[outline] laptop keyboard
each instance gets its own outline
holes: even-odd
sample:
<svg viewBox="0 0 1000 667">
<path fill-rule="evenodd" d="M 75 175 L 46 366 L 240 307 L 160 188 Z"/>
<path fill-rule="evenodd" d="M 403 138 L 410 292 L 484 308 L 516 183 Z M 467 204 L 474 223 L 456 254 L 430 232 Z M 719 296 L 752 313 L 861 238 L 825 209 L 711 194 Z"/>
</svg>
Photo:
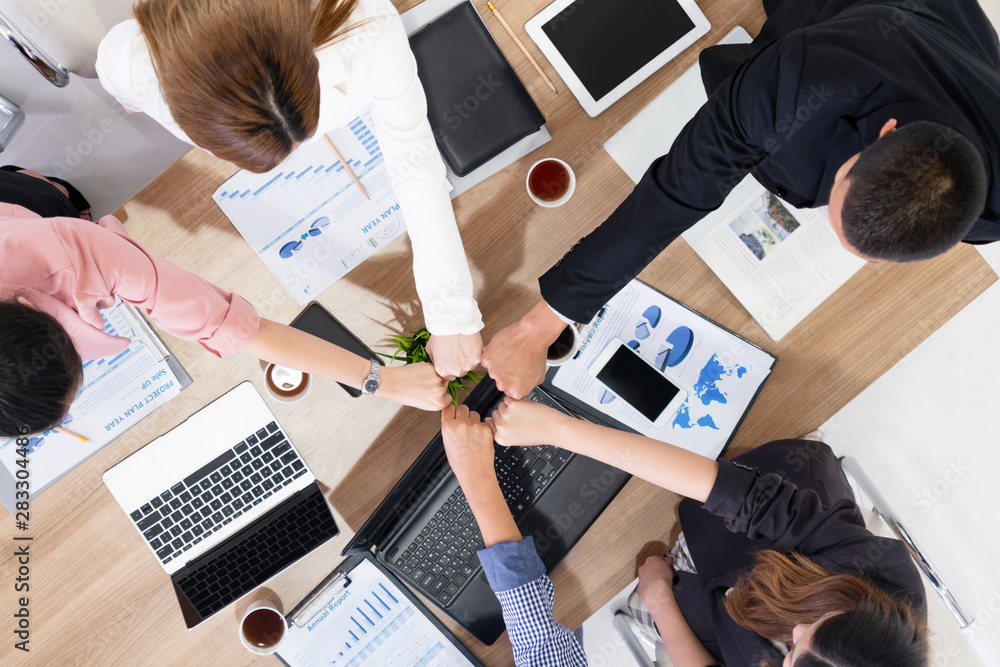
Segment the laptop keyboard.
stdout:
<svg viewBox="0 0 1000 667">
<path fill-rule="evenodd" d="M 417 585 L 421 591 L 445 607 L 449 605 L 467 582 L 473 578 L 480 569 L 480 562 L 476 553 L 483 545 L 481 533 L 460 486 L 456 485 L 454 489 L 411 543 L 393 563 L 395 567 Z M 523 516 L 571 458 L 573 453 L 549 446 L 515 447 L 507 448 L 496 445 L 494 462 L 498 481 L 512 515 L 516 521 Z"/>
<path fill-rule="evenodd" d="M 149 501 L 129 515 L 163 564 L 170 562 L 306 472 L 305 463 L 287 440 L 277 424 L 273 421 L 180 482 Z"/>
<path fill-rule="evenodd" d="M 265 581 L 339 532 L 322 494 L 317 488 L 315 492 L 300 494 L 294 503 L 282 507 L 246 534 L 240 534 L 239 539 L 221 554 L 213 552 L 202 562 L 193 563 L 191 574 L 179 573 L 176 584 L 204 619 Z"/>
</svg>

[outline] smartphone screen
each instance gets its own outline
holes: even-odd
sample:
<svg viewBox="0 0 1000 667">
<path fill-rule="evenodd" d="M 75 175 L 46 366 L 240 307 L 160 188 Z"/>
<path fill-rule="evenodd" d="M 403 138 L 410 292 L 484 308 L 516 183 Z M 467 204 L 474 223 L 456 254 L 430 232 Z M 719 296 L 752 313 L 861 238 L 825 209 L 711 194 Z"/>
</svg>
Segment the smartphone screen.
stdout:
<svg viewBox="0 0 1000 667">
<path fill-rule="evenodd" d="M 364 358 L 372 359 L 384 366 L 383 361 L 359 339 L 345 327 L 331 314 L 318 303 L 312 301 L 292 323 L 292 327 L 306 332 L 343 348 Z M 357 397 L 363 394 L 360 390 L 343 384 L 337 383 L 352 396 Z"/>
<path fill-rule="evenodd" d="M 677 387 L 626 346 L 622 344 L 595 377 L 651 421 L 655 422 L 660 415 L 679 391 Z"/>
</svg>

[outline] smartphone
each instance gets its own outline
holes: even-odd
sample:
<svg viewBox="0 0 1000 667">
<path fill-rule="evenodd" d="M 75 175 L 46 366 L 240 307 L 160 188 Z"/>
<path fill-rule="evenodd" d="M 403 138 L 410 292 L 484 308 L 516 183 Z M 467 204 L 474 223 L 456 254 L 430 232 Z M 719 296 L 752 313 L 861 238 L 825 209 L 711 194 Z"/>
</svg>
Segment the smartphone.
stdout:
<svg viewBox="0 0 1000 667">
<path fill-rule="evenodd" d="M 588 369 L 589 375 L 599 381 L 612 393 L 629 404 L 650 421 L 656 429 L 664 426 L 688 397 L 688 392 L 643 359 L 622 340 L 615 339 L 602 351 Z"/>
<path fill-rule="evenodd" d="M 381 358 L 343 325 L 319 303 L 314 301 L 308 304 L 306 308 L 297 316 L 290 326 L 332 343 L 362 357 L 376 361 L 381 365 L 385 365 Z M 354 398 L 362 395 L 361 390 L 338 382 L 338 384 Z"/>
</svg>

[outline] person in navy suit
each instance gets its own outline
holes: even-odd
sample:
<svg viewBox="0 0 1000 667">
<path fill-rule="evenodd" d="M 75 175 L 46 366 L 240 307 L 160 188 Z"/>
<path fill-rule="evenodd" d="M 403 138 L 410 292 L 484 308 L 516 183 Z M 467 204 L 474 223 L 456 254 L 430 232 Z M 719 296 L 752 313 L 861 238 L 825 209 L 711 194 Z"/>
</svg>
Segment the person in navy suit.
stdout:
<svg viewBox="0 0 1000 667">
<path fill-rule="evenodd" d="M 747 174 L 797 208 L 829 206 L 830 224 L 843 246 L 851 252 L 871 261 L 914 261 L 938 255 L 962 241 L 978 243 L 1000 240 L 1000 48 L 996 33 L 975 0 L 763 0 L 768 19 L 751 45 L 719 45 L 701 52 L 702 78 L 710 97 L 677 137 L 669 153 L 653 162 L 633 192 L 602 225 L 581 240 L 539 280 L 542 299 L 525 317 L 498 333 L 484 351 L 484 364 L 500 388 L 515 398 L 523 395 L 543 379 L 545 352 L 568 322 L 586 322 L 675 238 L 717 207 Z"/>
</svg>

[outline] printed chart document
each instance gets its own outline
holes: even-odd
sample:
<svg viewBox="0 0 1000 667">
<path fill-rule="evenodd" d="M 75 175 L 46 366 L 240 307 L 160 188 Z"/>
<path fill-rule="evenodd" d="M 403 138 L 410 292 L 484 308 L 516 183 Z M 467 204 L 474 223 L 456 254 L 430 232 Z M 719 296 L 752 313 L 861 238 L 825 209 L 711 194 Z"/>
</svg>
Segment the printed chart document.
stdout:
<svg viewBox="0 0 1000 667">
<path fill-rule="evenodd" d="M 301 146 L 276 168 L 262 175 L 240 170 L 214 193 L 213 198 L 255 252 L 299 305 L 307 303 L 381 247 L 404 232 L 405 225 L 375 133 L 370 109 L 329 136 L 369 194 L 370 199 L 365 198 L 329 145 L 324 141 L 312 141 Z"/>
<path fill-rule="evenodd" d="M 584 328 L 582 349 L 573 360 L 559 368 L 551 382 L 554 387 L 644 435 L 714 458 L 721 453 L 773 368 L 776 358 L 640 281 L 634 279 L 606 305 L 594 320 Z M 647 361 L 688 392 L 688 398 L 664 427 L 654 428 L 652 422 L 589 375 L 590 365 L 613 339 L 621 339 Z"/>
<path fill-rule="evenodd" d="M 82 386 L 60 426 L 89 438 L 86 444 L 73 436 L 52 430 L 27 436 L 28 463 L 30 474 L 31 498 L 38 494 L 176 395 L 192 380 L 134 308 L 120 302 L 115 306 L 101 311 L 105 321 L 104 331 L 110 335 L 132 338 L 131 345 L 117 356 L 84 362 Z M 0 440 L 0 483 L 0 499 L 10 512 L 13 506 L 14 480 L 20 467 L 16 439 Z"/>
<path fill-rule="evenodd" d="M 291 667 L 311 667 L 321 665 L 344 667 L 376 666 L 381 667 L 448 667 L 473 665 L 444 634 L 394 584 L 368 560 L 363 560 L 348 573 L 350 585 L 336 591 L 304 626 L 292 625 L 279 651 L 279 657 Z"/>
<path fill-rule="evenodd" d="M 735 206 L 727 206 L 714 216 L 710 226 L 701 228 L 698 238 L 684 237 L 774 341 L 778 341 L 867 263 L 844 249 L 829 223 L 827 208 L 797 209 L 759 186 Z"/>
</svg>

